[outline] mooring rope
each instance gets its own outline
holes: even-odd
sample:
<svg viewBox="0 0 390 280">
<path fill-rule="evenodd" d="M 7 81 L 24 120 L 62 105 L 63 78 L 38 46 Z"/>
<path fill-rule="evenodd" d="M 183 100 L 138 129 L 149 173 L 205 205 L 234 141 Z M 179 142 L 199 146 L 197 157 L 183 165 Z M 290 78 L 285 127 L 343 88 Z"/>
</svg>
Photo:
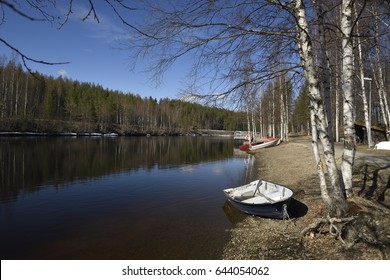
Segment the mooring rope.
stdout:
<svg viewBox="0 0 390 280">
<path fill-rule="evenodd" d="M 300 230 L 298 226 L 291 218 L 288 213 L 287 208 L 287 204 L 283 204 L 282 206 L 283 220 L 285 224 L 285 227 L 283 233 L 286 237 L 289 237 L 287 232 L 288 226 L 291 222 L 292 223 L 296 229 L 300 232 Z"/>
</svg>

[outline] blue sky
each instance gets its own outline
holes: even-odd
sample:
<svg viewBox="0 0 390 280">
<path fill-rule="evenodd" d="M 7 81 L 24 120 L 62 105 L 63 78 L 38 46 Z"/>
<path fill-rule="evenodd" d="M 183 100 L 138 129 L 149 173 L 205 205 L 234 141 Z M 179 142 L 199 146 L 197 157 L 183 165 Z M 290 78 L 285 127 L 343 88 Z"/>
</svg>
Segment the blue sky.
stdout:
<svg viewBox="0 0 390 280">
<path fill-rule="evenodd" d="M 6 22 L 0 25 L 0 37 L 25 54 L 35 59 L 53 62 L 70 62 L 69 64 L 52 66 L 29 63 L 30 68 L 44 74 L 58 77 L 60 74 L 74 80 L 99 84 L 103 87 L 128 93 L 138 94 L 143 97 L 151 96 L 158 99 L 167 97 L 172 99 L 178 98 L 178 94 L 185 86 L 185 78 L 186 70 L 184 64 L 176 64 L 165 74 L 161 83 L 157 85 L 151 79 L 151 74 L 145 72 L 148 61 L 142 62 L 132 69 L 129 58 L 130 54 L 128 50 L 120 49 L 119 41 L 125 41 L 129 33 L 125 27 L 107 6 L 99 6 L 104 1 L 95 1 L 100 23 L 90 20 L 82 23 L 79 16 L 87 14 L 87 1 L 81 1 L 74 5 L 74 14 L 62 29 L 58 29 L 58 24 L 51 25 L 49 22 L 31 21 L 4 8 L 6 13 Z M 9 58 L 12 52 L 0 42 L 0 54 L 6 54 Z M 129 12 L 135 21 L 138 16 L 136 12 Z M 66 8 L 58 6 L 60 10 Z"/>
</svg>

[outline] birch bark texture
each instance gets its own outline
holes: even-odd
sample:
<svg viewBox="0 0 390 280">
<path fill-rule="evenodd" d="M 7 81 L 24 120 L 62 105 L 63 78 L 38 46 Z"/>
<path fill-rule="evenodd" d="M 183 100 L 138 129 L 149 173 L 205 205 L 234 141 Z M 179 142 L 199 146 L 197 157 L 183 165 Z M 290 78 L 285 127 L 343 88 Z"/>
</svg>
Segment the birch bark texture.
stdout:
<svg viewBox="0 0 390 280">
<path fill-rule="evenodd" d="M 313 147 L 317 168 L 317 172 L 321 182 L 321 194 L 323 201 L 327 204 L 329 215 L 337 217 L 341 217 L 347 215 L 347 204 L 339 180 L 339 175 L 331 141 L 327 132 L 327 126 L 325 113 L 320 88 L 318 77 L 314 63 L 313 51 L 306 14 L 305 6 L 302 0 L 291 1 L 294 6 L 294 14 L 296 18 L 297 30 L 297 38 L 298 48 L 302 63 L 306 79 L 309 85 L 310 111 L 313 130 L 313 135 L 318 134 L 323 151 L 325 164 L 327 168 L 327 172 L 330 185 L 326 187 L 326 183 L 324 179 L 324 171 L 322 168 L 321 159 L 318 148 L 317 137 L 312 138 Z"/>
<path fill-rule="evenodd" d="M 341 169 L 344 186 L 347 197 L 352 196 L 352 171 L 354 162 L 356 142 L 355 131 L 355 124 L 354 103 L 355 103 L 353 91 L 353 79 L 354 63 L 352 35 L 352 17 L 353 1 L 349 0 L 342 0 L 341 15 L 341 24 L 340 28 L 342 35 L 342 77 L 343 105 L 343 116 L 344 138 L 344 146 L 342 158 Z"/>
<path fill-rule="evenodd" d="M 360 32 L 359 31 L 359 23 L 357 23 L 356 26 L 357 33 L 357 37 L 358 51 L 360 64 L 359 65 L 360 82 L 362 93 L 361 91 L 361 96 L 363 103 L 364 118 L 366 127 L 367 135 L 368 146 L 369 150 L 372 146 L 371 126 L 371 122 L 369 114 L 370 112 L 366 94 L 366 80 L 372 81 L 371 80 L 373 79 L 365 77 L 364 63 L 362 47 L 362 43 L 359 36 Z M 356 9 L 355 7 L 355 11 L 356 13 Z"/>
<path fill-rule="evenodd" d="M 379 31 L 379 27 L 378 18 L 376 15 L 375 24 L 375 50 L 377 61 L 377 77 L 375 80 L 379 95 L 380 106 L 385 126 L 388 135 L 390 132 L 390 114 L 386 96 L 387 96 L 382 68 L 382 62 L 380 45 L 379 40 L 380 36 Z M 375 73 L 375 71 L 373 68 L 373 73 Z"/>
</svg>

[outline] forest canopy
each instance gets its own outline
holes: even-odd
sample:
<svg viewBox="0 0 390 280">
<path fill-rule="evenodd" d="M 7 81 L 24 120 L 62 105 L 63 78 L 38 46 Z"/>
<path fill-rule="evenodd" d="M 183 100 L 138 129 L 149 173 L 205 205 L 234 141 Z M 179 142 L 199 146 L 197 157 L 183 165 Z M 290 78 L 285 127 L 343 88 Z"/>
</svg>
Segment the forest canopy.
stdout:
<svg viewBox="0 0 390 280">
<path fill-rule="evenodd" d="M 35 72 L 31 73 L 24 70 L 22 65 L 15 60 L 3 56 L 0 61 L 0 131 L 30 131 L 56 133 L 61 132 L 115 132 L 128 135 L 150 134 L 159 135 L 166 134 L 173 135 L 183 133 L 195 132 L 199 129 L 222 130 L 243 130 L 245 125 L 245 114 L 221 108 L 215 108 L 168 98 L 157 100 L 153 97 L 143 98 L 139 95 L 106 89 L 99 85 L 71 80 L 60 76 L 56 78 Z"/>
</svg>

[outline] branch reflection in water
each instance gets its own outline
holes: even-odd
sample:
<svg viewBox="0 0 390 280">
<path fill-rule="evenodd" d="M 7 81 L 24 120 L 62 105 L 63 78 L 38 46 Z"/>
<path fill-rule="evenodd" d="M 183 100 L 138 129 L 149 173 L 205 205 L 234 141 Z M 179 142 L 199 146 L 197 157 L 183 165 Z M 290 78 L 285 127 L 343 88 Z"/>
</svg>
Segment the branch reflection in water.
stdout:
<svg viewBox="0 0 390 280">
<path fill-rule="evenodd" d="M 0 184 L 1 233 L 0 250 L 2 259 L 214 259 L 220 258 L 223 246 L 229 236 L 226 230 L 232 226 L 222 208 L 226 199 L 221 190 L 229 186 L 234 186 L 251 179 L 252 159 L 244 153 L 233 153 L 239 145 L 231 139 L 207 137 L 139 137 L 97 138 L 89 137 L 67 138 L 48 137 L 44 138 L 0 138 Z"/>
</svg>

